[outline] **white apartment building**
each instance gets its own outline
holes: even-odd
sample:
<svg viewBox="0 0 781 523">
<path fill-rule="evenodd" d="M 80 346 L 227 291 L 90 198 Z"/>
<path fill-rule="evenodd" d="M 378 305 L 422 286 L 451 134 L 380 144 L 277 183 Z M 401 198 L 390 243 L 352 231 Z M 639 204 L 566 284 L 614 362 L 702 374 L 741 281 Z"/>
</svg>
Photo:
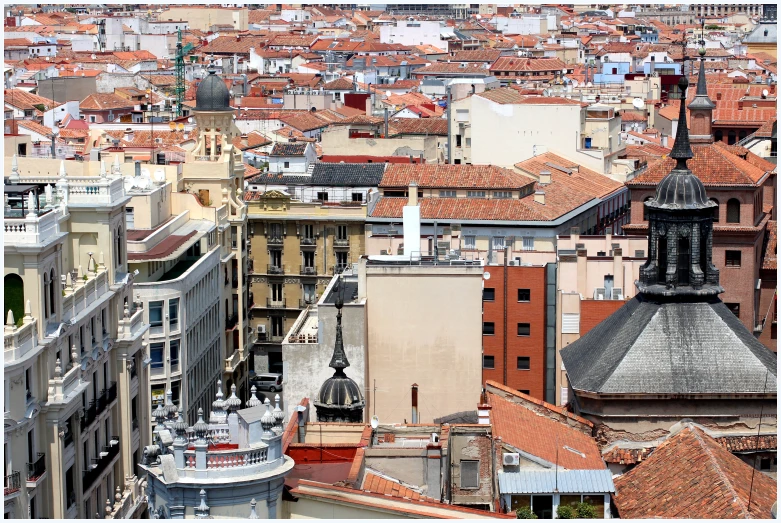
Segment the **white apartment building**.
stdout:
<svg viewBox="0 0 781 523">
<path fill-rule="evenodd" d="M 564 98 L 525 96 L 511 88 L 489 90 L 454 102 L 451 112 L 451 129 L 452 163 L 463 163 L 509 167 L 519 162 L 546 152 L 553 152 L 601 174 L 612 175 L 623 172 L 623 166 L 615 162 L 625 147 L 620 138 L 621 119 L 612 107 L 590 104 Z"/>
<path fill-rule="evenodd" d="M 4 173 L 10 173 L 4 186 L 4 303 L 5 307 L 4 350 L 4 510 L 5 518 L 50 518 L 137 517 L 145 505 L 142 486 L 134 468 L 149 437 L 143 428 L 150 418 L 142 406 L 146 401 L 149 375 L 142 340 L 147 329 L 143 311 L 133 297 L 134 276 L 127 268 L 125 209 L 128 200 L 120 172 L 108 173 L 96 163 L 13 157 L 5 157 Z M 118 496 L 114 504 L 105 502 Z"/>
<path fill-rule="evenodd" d="M 389 43 L 407 45 L 411 46 L 416 45 L 430 45 L 448 52 L 448 41 L 441 39 L 442 24 L 438 21 L 424 21 L 412 19 L 407 21 L 401 20 L 397 21 L 395 26 L 392 25 L 380 26 L 380 41 L 383 43 Z"/>
</svg>

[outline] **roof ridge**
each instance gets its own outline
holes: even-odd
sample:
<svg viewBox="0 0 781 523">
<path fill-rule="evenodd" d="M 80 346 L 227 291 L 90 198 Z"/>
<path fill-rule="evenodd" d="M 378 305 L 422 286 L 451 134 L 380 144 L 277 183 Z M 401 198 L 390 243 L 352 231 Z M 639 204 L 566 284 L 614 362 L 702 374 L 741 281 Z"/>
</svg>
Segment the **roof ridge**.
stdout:
<svg viewBox="0 0 781 523">
<path fill-rule="evenodd" d="M 701 448 L 704 450 L 707 455 L 709 464 L 721 479 L 723 484 L 729 491 L 732 495 L 733 499 L 737 501 L 740 507 L 742 514 L 745 519 L 750 519 L 751 515 L 750 512 L 744 504 L 742 499 L 732 484 L 731 480 L 724 472 L 719 465 L 708 444 L 701 436 L 696 428 L 690 426 L 686 428 L 693 434 Z"/>
</svg>

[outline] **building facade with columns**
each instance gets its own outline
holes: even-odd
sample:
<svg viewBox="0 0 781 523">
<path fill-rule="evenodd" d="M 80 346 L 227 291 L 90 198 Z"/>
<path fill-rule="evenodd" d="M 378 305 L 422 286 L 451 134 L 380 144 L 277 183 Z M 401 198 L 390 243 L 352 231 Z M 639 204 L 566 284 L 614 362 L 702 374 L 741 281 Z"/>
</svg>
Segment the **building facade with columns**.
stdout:
<svg viewBox="0 0 781 523">
<path fill-rule="evenodd" d="M 6 518 L 49 518 L 64 519 L 123 516 L 143 512 L 142 486 L 133 466 L 149 437 L 138 428 L 149 422 L 141 406 L 148 391 L 148 376 L 142 338 L 147 329 L 143 311 L 133 300 L 134 275 L 128 272 L 124 215 L 128 200 L 120 173 L 108 173 L 96 162 L 71 162 L 15 157 L 6 159 L 4 222 L 4 304 L 6 320 L 4 331 L 4 454 L 6 474 L 4 480 L 4 513 Z"/>
<path fill-rule="evenodd" d="M 284 413 L 280 408 L 278 394 L 273 410 L 268 397 L 263 404 L 256 398 L 254 386 L 250 398 L 242 408 L 243 402 L 237 397 L 235 384 L 231 386 L 230 396 L 223 400 L 222 385 L 218 380 L 216 397 L 207 422 L 203 409 L 199 408 L 197 422 L 191 426 L 185 423 L 180 410 L 167 398 L 166 405 L 159 404 L 155 411 L 154 444 L 145 449 L 142 467 L 148 474 L 148 509 L 150 519 L 191 519 L 195 518 L 250 519 L 275 519 L 279 517 L 285 478 L 294 466 L 293 460 L 282 452 Z"/>
</svg>

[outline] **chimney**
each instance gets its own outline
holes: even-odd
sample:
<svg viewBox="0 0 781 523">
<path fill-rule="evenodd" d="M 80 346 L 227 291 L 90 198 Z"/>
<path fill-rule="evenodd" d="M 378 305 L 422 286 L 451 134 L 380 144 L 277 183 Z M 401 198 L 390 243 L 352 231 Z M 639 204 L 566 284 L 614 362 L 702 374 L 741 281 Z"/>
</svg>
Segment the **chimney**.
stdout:
<svg viewBox="0 0 781 523">
<path fill-rule="evenodd" d="M 414 383 L 411 387 L 412 405 L 412 415 L 411 419 L 413 424 L 418 424 L 418 385 Z"/>
<path fill-rule="evenodd" d="M 623 260 L 622 252 L 622 248 L 613 248 L 613 261 L 614 287 L 624 288 L 624 272 L 622 260 Z"/>
<path fill-rule="evenodd" d="M 241 137 L 241 143 L 243 147 L 248 147 L 248 137 L 246 134 L 242 134 Z"/>
<path fill-rule="evenodd" d="M 578 227 L 571 227 L 570 232 L 570 236 L 572 241 L 576 243 L 579 242 L 580 236 L 580 228 Z"/>
<path fill-rule="evenodd" d="M 738 110 L 743 110 L 744 104 L 745 103 L 741 100 L 739 100 L 738 103 Z"/>
<path fill-rule="evenodd" d="M 545 192 L 543 191 L 536 191 L 534 195 L 534 202 L 544 205 L 545 203 Z"/>
<path fill-rule="evenodd" d="M 551 183 L 551 172 L 547 170 L 544 170 L 540 172 L 539 176 L 539 180 L 538 180 L 540 185 L 546 185 Z"/>
<path fill-rule="evenodd" d="M 490 425 L 490 417 L 491 405 L 487 404 L 478 404 L 477 406 L 478 420 L 478 424 L 483 425 Z"/>
<path fill-rule="evenodd" d="M 578 293 L 582 296 L 586 296 L 587 292 L 587 250 L 584 248 L 577 250 L 577 271 Z"/>
<path fill-rule="evenodd" d="M 417 191 L 418 187 L 416 183 L 412 182 L 409 186 L 409 192 L 408 203 L 403 209 L 403 229 L 404 251 L 404 255 L 408 260 L 414 252 L 420 252 L 421 225 L 420 208 L 418 204 L 418 195 Z"/>
</svg>

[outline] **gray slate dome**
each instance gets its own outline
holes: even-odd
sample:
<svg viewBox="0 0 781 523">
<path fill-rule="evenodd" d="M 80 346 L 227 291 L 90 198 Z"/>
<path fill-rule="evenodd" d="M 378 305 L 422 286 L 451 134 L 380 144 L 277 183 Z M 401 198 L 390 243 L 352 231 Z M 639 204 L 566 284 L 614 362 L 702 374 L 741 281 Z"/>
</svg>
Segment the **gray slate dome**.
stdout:
<svg viewBox="0 0 781 523">
<path fill-rule="evenodd" d="M 209 73 L 200 83 L 197 89 L 196 96 L 196 111 L 230 111 L 234 110 L 230 106 L 230 94 L 224 82 L 220 76 L 216 75 L 215 69 L 209 69 Z"/>
<path fill-rule="evenodd" d="M 700 179 L 689 171 L 681 171 L 675 169 L 658 183 L 655 199 L 646 202 L 647 207 L 662 209 L 703 209 L 716 206 L 716 204 L 708 199 L 705 188 Z"/>
</svg>

